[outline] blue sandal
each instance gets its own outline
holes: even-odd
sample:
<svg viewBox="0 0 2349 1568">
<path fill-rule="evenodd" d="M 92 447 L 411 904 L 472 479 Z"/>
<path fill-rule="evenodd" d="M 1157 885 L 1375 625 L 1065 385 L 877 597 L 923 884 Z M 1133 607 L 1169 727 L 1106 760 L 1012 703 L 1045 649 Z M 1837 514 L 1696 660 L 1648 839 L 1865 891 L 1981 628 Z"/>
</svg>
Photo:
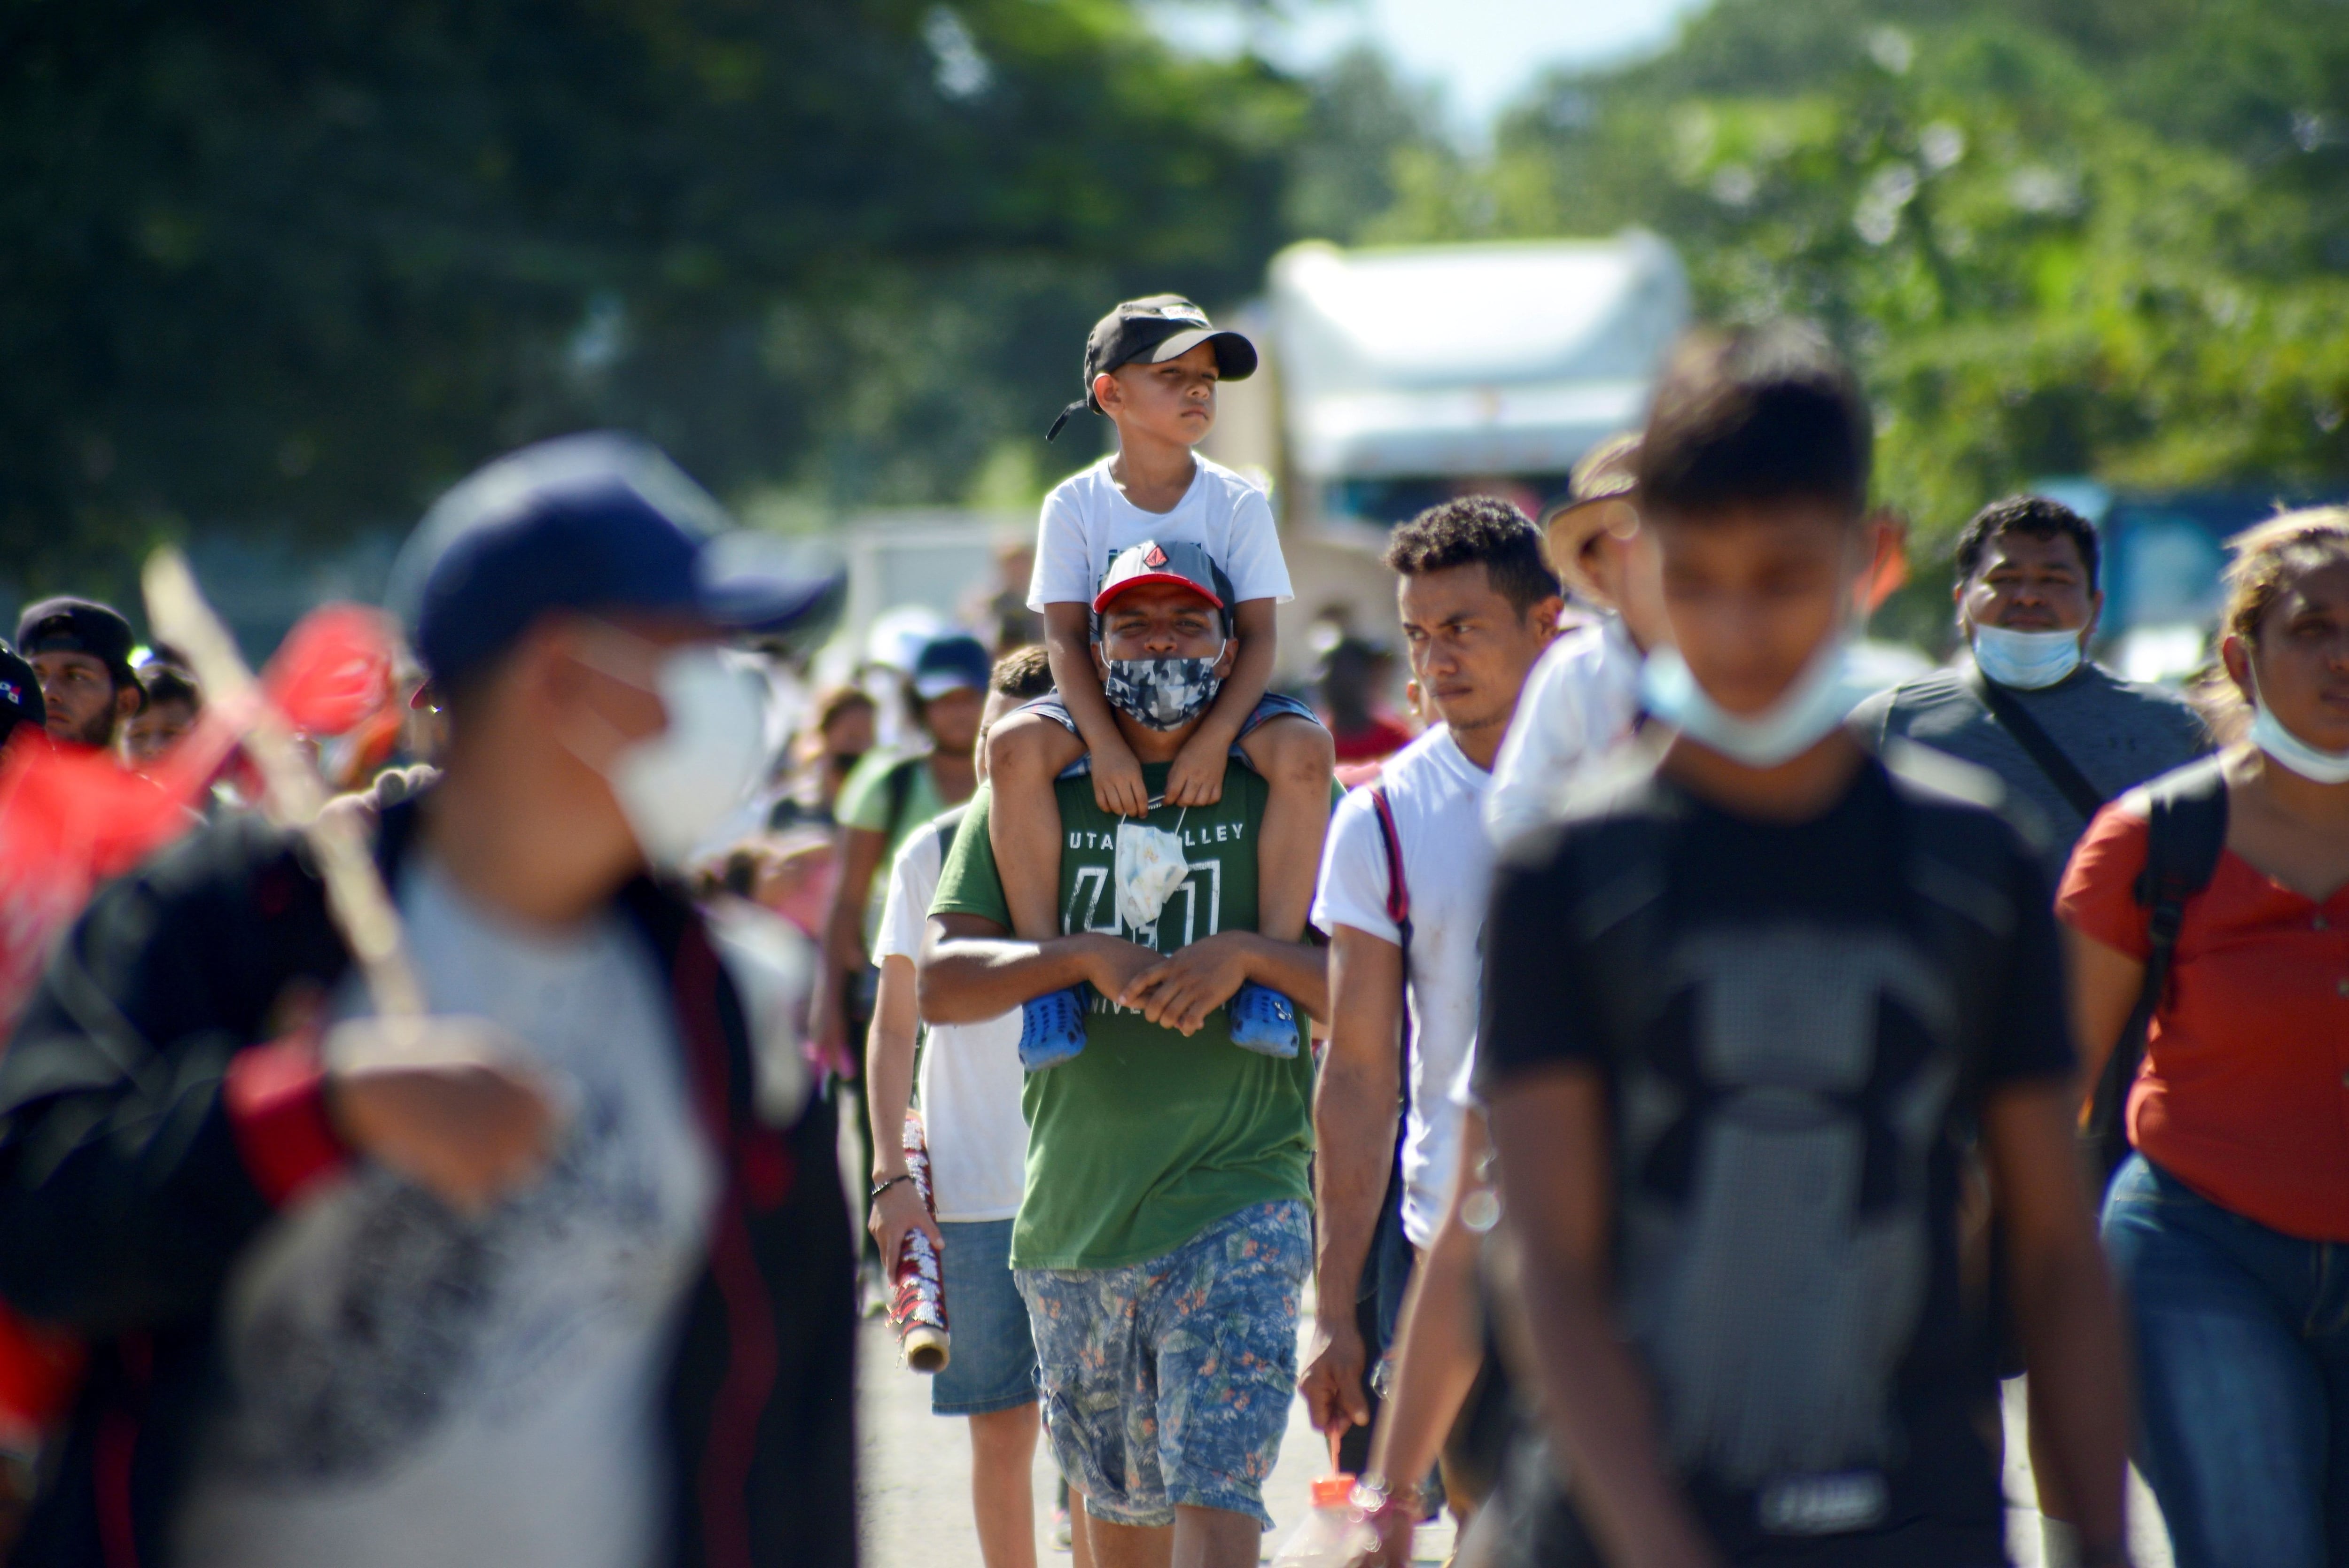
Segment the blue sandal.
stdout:
<svg viewBox="0 0 2349 1568">
<path fill-rule="evenodd" d="M 1085 1018 L 1091 1008 L 1094 992 L 1088 983 L 1081 983 L 1029 999 L 1022 1006 L 1022 1029 L 1018 1049 L 1023 1068 L 1030 1072 L 1040 1071 L 1074 1058 L 1087 1044 Z"/>
<path fill-rule="evenodd" d="M 1251 980 L 1243 983 L 1227 1004 L 1233 1044 L 1279 1059 L 1295 1057 L 1300 1047 L 1300 1032 L 1294 1005 L 1286 995 Z"/>
</svg>

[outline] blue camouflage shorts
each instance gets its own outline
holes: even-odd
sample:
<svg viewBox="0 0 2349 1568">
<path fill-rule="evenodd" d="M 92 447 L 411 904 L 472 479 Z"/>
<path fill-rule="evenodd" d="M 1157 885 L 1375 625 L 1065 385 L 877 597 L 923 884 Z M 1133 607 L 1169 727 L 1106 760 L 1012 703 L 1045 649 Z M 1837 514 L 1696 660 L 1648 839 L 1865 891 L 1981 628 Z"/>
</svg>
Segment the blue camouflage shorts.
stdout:
<svg viewBox="0 0 2349 1568">
<path fill-rule="evenodd" d="M 1310 1263 L 1310 1222 L 1305 1202 L 1292 1199 L 1257 1205 L 1216 1222 L 1169 1253 L 1139 1264 L 1101 1270 L 1015 1270 L 1034 1333 L 1047 1427 L 1061 1470 L 1085 1496 L 1088 1513 L 1113 1523 L 1148 1527 L 1172 1524 L 1176 1505 L 1219 1509 L 1250 1516 L 1269 1530 L 1261 1491 L 1278 1457 L 1295 1387 L 1299 1293 Z"/>
</svg>

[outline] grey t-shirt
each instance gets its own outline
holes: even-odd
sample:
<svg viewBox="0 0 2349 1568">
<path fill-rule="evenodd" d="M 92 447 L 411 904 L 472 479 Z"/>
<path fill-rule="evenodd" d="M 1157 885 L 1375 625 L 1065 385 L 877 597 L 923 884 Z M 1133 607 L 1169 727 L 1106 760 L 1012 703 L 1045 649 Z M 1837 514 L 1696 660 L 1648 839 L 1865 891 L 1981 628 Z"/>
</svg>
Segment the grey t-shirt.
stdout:
<svg viewBox="0 0 2349 1568">
<path fill-rule="evenodd" d="M 2183 696 L 2166 689 L 2127 682 L 2090 662 L 2054 686 L 2034 690 L 2007 688 L 2085 778 L 2110 799 L 2136 785 L 2188 762 L 2209 748 L 2210 740 L 2199 717 Z M 1889 738 L 1900 737 L 1987 769 L 2026 805 L 2041 835 L 2040 859 L 2052 892 L 2086 822 L 2022 747 L 1994 718 L 1971 689 L 1970 658 L 1873 695 L 1857 707 L 1850 720 L 1880 746 Z"/>
<path fill-rule="evenodd" d="M 505 1027 L 563 1089 L 569 1113 L 554 1163 L 541 1178 L 479 1216 L 460 1215 L 384 1168 L 361 1161 L 342 1180 L 277 1215 L 233 1268 L 219 1329 L 228 1398 L 203 1438 L 199 1465 L 176 1523 L 177 1559 L 193 1568 L 400 1568 L 419 1563 L 495 1564 L 500 1568 L 645 1568 L 659 1560 L 663 1498 L 660 1401 L 672 1323 L 699 1261 L 719 1173 L 695 1121 L 666 985 L 649 944 L 615 911 L 559 933 L 525 928 L 473 901 L 426 854 L 406 867 L 398 893 L 416 965 L 435 1012 L 485 1017 Z M 353 983 L 337 1000 L 354 1011 L 363 998 Z"/>
</svg>

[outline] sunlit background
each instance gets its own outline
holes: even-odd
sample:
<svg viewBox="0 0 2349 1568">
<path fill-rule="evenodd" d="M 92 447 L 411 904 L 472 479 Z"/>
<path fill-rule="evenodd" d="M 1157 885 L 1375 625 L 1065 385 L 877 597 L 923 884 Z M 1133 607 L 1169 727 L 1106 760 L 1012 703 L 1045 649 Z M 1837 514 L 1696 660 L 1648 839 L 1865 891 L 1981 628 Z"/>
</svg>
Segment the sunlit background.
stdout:
<svg viewBox="0 0 2349 1568">
<path fill-rule="evenodd" d="M 377 592 L 394 543 L 441 486 L 525 438 L 599 424 L 646 430 L 753 521 L 857 564 L 864 615 L 919 587 L 907 552 L 966 586 L 994 533 L 1030 527 L 1042 490 L 1101 449 L 1098 420 L 1048 448 L 1040 432 L 1072 392 L 1084 327 L 1116 296 L 1177 288 L 1264 335 L 1275 372 L 1229 407 L 1219 449 L 1273 485 L 1295 559 L 1339 601 L 1363 599 L 1371 531 L 1432 496 L 1475 484 L 1537 502 L 1559 483 L 1575 436 L 1413 457 L 1369 426 L 1360 470 L 1309 461 L 1314 350 L 1293 341 L 1281 267 L 1331 281 L 1378 247 L 1571 240 L 1659 247 L 1695 316 L 1812 315 L 1860 363 L 1879 417 L 1881 499 L 1911 520 L 1917 574 L 1877 629 L 1936 653 L 1946 642 L 1945 542 L 1983 500 L 2048 484 L 2102 516 L 2116 550 L 2106 638 L 2130 669 L 2167 673 L 2200 656 L 2220 536 L 2280 500 L 2342 494 L 2349 453 L 2349 30 L 2333 0 L 812 0 L 393 7 L 89 0 L 18 9 L 0 67 L 0 606 L 66 588 L 131 601 L 131 564 L 156 540 L 181 539 L 255 655 L 319 596 Z M 1540 387 L 1555 410 L 1613 299 L 1535 283 L 1554 364 L 1386 366 L 1381 388 L 1444 396 L 1505 437 Z"/>
</svg>

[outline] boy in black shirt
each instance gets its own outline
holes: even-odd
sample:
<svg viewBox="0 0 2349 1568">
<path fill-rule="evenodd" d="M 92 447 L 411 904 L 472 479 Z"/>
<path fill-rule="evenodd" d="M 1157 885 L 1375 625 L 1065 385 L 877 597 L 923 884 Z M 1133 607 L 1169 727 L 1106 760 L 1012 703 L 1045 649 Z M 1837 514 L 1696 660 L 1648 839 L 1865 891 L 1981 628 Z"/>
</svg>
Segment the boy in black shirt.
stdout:
<svg viewBox="0 0 2349 1568">
<path fill-rule="evenodd" d="M 1956 1225 L 1962 1146 L 1978 1135 L 2006 1222 L 2015 1311 L 2089 1563 L 2120 1562 L 2125 1400 L 2117 1328 L 2074 1158 L 2064 992 L 2047 889 L 1984 775 L 1927 753 L 1869 754 L 1840 723 L 1857 696 L 1843 674 L 1855 580 L 1868 561 L 1868 419 L 1850 374 L 1809 334 L 1780 328 L 1691 340 L 1661 383 L 1639 463 L 1642 538 L 1658 551 L 1674 647 L 1651 655 L 1643 687 L 1654 739 L 1557 826 L 1516 844 L 1500 872 L 1490 922 L 1478 1080 L 1498 1153 L 1504 1211 L 1522 1252 L 1525 1315 L 1547 1439 L 1562 1463 L 1514 1465 L 1504 1517 L 1519 1562 L 1663 1565 L 1751 1563 L 1966 1568 L 2005 1562 L 1996 1465 L 1976 1418 L 1995 1398 L 1982 1334 L 1960 1299 Z"/>
</svg>

